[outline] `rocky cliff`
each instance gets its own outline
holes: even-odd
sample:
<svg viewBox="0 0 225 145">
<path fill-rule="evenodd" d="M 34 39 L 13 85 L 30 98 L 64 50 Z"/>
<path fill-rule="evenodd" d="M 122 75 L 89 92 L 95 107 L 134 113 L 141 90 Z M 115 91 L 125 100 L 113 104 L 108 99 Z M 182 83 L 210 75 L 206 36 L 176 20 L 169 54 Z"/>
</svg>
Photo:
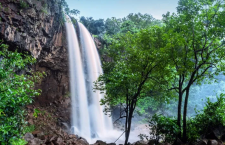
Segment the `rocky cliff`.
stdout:
<svg viewBox="0 0 225 145">
<path fill-rule="evenodd" d="M 41 89 L 42 91 L 41 95 L 35 98 L 34 106 L 45 106 L 54 105 L 58 106 L 57 109 L 59 109 L 58 116 L 62 122 L 69 122 L 69 103 L 69 97 L 67 97 L 69 93 L 68 61 L 67 51 L 66 44 L 65 29 L 63 25 L 60 2 L 59 0 L 0 0 L 0 39 L 3 39 L 5 43 L 9 45 L 11 50 L 28 51 L 31 55 L 37 59 L 37 63 L 33 67 L 35 71 L 42 71 L 46 72 L 47 76 L 43 79 L 41 83 L 36 85 L 36 89 Z"/>
</svg>

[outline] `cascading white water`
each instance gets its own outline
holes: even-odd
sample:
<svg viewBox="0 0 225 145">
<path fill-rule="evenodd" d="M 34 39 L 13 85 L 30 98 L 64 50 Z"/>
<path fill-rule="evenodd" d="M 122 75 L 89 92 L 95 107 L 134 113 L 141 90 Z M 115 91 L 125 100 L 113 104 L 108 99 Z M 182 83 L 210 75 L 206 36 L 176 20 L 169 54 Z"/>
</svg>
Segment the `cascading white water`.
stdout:
<svg viewBox="0 0 225 145">
<path fill-rule="evenodd" d="M 89 138 L 90 136 L 91 131 L 90 126 L 89 112 L 87 109 L 88 104 L 87 97 L 86 89 L 84 72 L 83 69 L 82 60 L 77 37 L 76 32 L 72 23 L 69 17 L 67 17 L 66 25 L 67 37 L 69 54 L 69 58 L 70 76 L 70 87 L 71 97 L 72 103 L 71 101 L 72 107 L 72 117 L 71 124 L 73 131 L 71 131 L 81 136 L 85 136 L 85 137 Z"/>
<path fill-rule="evenodd" d="M 100 94 L 100 92 L 99 91 L 93 92 L 93 82 L 96 81 L 99 76 L 99 75 L 103 73 L 99 56 L 95 45 L 93 39 L 88 31 L 84 26 L 83 24 L 79 23 L 78 23 L 80 31 L 80 39 L 82 48 L 83 60 L 85 68 L 86 79 L 86 83 L 88 92 L 89 108 L 91 127 L 92 133 L 92 137 L 96 136 L 99 137 L 103 136 L 107 133 L 105 132 L 113 129 L 112 125 L 112 121 L 110 117 L 106 116 L 103 112 L 103 108 L 100 104 L 99 102 L 104 96 L 104 94 Z"/>
<path fill-rule="evenodd" d="M 93 138 L 97 138 L 99 139 L 107 137 L 108 131 L 113 130 L 112 122 L 111 118 L 103 114 L 103 108 L 100 104 L 100 99 L 104 97 L 99 91 L 93 92 L 93 82 L 96 81 L 99 75 L 103 73 L 99 56 L 93 40 L 90 34 L 86 28 L 80 23 L 79 24 L 80 33 L 80 37 L 82 49 L 80 49 L 75 29 L 69 17 L 67 17 L 66 28 L 69 54 L 70 78 L 70 88 L 72 103 L 71 101 L 72 108 L 71 121 L 71 125 L 72 133 L 77 134 L 85 138 L 89 141 L 92 141 Z"/>
</svg>

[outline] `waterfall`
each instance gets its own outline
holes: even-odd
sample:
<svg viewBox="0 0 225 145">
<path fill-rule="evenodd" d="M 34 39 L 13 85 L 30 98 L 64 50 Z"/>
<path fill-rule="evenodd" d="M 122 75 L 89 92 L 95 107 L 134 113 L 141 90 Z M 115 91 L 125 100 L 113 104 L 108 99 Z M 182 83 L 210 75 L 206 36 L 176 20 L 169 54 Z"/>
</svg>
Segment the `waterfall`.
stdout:
<svg viewBox="0 0 225 145">
<path fill-rule="evenodd" d="M 71 104 L 72 108 L 72 112 L 71 117 L 72 115 L 71 125 L 74 133 L 78 134 L 81 136 L 87 136 L 89 139 L 91 133 L 90 124 L 89 112 L 87 109 L 88 104 L 87 97 L 85 81 L 85 77 L 83 69 L 82 60 L 78 41 L 77 37 L 76 32 L 72 23 L 69 18 L 68 16 L 67 18 L 66 27 L 67 35 L 68 47 L 69 59 L 70 79 Z"/>
<path fill-rule="evenodd" d="M 100 92 L 99 91 L 93 92 L 93 82 L 96 81 L 99 76 L 99 75 L 103 73 L 99 56 L 94 42 L 90 34 L 83 24 L 79 23 L 80 35 L 81 44 L 82 48 L 83 60 L 85 68 L 87 90 L 88 94 L 88 98 L 89 102 L 88 101 L 90 117 L 92 133 L 93 136 L 103 136 L 108 130 L 112 130 L 112 123 L 111 118 L 110 118 L 103 113 L 103 108 L 100 104 L 99 102 L 104 96 L 104 94 L 100 94 Z"/>
<path fill-rule="evenodd" d="M 79 44 L 75 29 L 69 17 L 67 17 L 66 27 L 67 35 L 68 46 L 69 56 L 70 78 L 71 102 L 72 110 L 71 119 L 71 125 L 72 133 L 77 134 L 85 138 L 90 141 L 94 138 L 102 139 L 107 136 L 108 131 L 113 130 L 112 119 L 103 113 L 103 106 L 101 106 L 99 101 L 104 97 L 104 94 L 100 94 L 100 91 L 93 92 L 93 82 L 96 81 L 99 75 L 103 73 L 99 56 L 94 42 L 90 34 L 86 28 L 80 23 L 78 23 L 80 34 L 80 41 L 81 47 L 80 49 Z"/>
</svg>

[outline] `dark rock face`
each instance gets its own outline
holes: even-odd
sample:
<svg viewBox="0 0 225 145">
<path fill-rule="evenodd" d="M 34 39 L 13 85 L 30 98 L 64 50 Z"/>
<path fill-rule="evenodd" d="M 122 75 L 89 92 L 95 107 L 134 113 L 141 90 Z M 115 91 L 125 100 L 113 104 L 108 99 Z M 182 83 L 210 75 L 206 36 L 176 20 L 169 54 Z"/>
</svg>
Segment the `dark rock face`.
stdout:
<svg viewBox="0 0 225 145">
<path fill-rule="evenodd" d="M 33 66 L 33 70 L 37 72 L 45 72 L 46 76 L 41 82 L 36 84 L 35 89 L 41 89 L 42 91 L 41 95 L 36 97 L 34 102 L 32 110 L 37 107 L 41 107 L 45 110 L 52 108 L 53 112 L 52 113 L 55 117 L 58 123 L 53 122 L 49 122 L 61 128 L 63 122 L 70 124 L 70 98 L 68 98 L 69 94 L 68 56 L 67 51 L 66 32 L 64 27 L 62 23 L 62 15 L 60 11 L 60 6 L 59 4 L 60 0 L 23 0 L 23 4 L 21 0 L 0 0 L 0 39 L 3 39 L 4 43 L 9 44 L 9 49 L 14 50 L 16 49 L 20 52 L 27 52 L 37 59 L 37 63 Z M 36 139 L 32 139 L 28 144 L 35 144 L 41 140 Z M 35 124 L 35 120 L 28 120 L 29 124 Z M 60 142 L 59 138 L 56 142 Z"/>
<path fill-rule="evenodd" d="M 41 138 L 37 136 L 38 137 L 34 137 L 35 133 L 31 134 L 32 133 L 27 133 L 24 138 L 25 138 L 25 139 L 28 143 L 28 145 L 38 145 L 42 144 L 51 145 L 89 145 L 89 143 L 82 139 L 78 138 L 74 135 L 69 135 L 66 133 L 62 131 L 61 132 L 57 131 L 56 131 L 58 134 L 58 136 L 54 135 L 43 135 L 43 137 Z M 32 138 L 29 137 L 32 136 Z M 39 132 L 42 133 L 44 132 Z"/>
<path fill-rule="evenodd" d="M 22 52 L 27 50 L 33 57 L 37 58 L 37 62 L 33 69 L 36 71 L 45 71 L 47 75 L 42 81 L 41 84 L 36 84 L 36 89 L 42 89 L 42 94 L 36 98 L 35 97 L 35 102 L 37 105 L 46 106 L 55 101 L 68 94 L 69 90 L 68 64 L 68 60 L 66 44 L 66 40 L 65 29 L 62 24 L 62 19 L 60 9 L 59 0 L 22 0 L 24 1 L 16 0 L 0 0 L 0 39 L 3 39 L 5 43 L 9 45 L 11 50 L 17 49 Z"/>
</svg>

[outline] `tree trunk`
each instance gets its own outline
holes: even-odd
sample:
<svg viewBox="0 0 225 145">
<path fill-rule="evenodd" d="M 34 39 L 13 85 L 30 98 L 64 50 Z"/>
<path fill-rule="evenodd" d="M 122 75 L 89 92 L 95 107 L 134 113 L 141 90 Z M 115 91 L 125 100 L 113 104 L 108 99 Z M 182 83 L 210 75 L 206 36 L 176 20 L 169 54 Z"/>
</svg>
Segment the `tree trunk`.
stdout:
<svg viewBox="0 0 225 145">
<path fill-rule="evenodd" d="M 180 91 L 182 90 L 179 91 L 179 96 L 178 109 L 177 120 L 177 124 L 179 128 L 180 129 L 178 134 L 178 138 L 181 139 L 181 113 L 182 99 L 182 94 L 184 94 Z"/>
<path fill-rule="evenodd" d="M 128 131 L 128 120 L 129 116 L 130 104 L 128 100 L 128 93 L 126 96 L 126 105 L 127 103 L 125 111 L 126 115 L 125 128 L 125 145 L 126 145 L 127 141 L 128 141 L 127 136 L 128 136 L 127 133 L 128 135 L 127 129 Z"/>
<path fill-rule="evenodd" d="M 127 118 L 126 119 L 126 127 L 124 127 L 128 130 L 125 130 L 125 143 L 123 144 L 128 145 L 128 141 L 130 133 L 132 118 L 135 107 L 134 102 L 133 104 L 133 100 L 132 102 L 129 109 L 129 114 Z"/>
<path fill-rule="evenodd" d="M 128 131 L 127 125 L 128 127 L 128 117 L 126 117 L 125 128 L 125 145 L 126 145 L 126 143 L 128 142 L 127 135 L 128 137 L 127 133 L 128 135 L 127 129 Z M 126 116 L 128 116 L 128 113 L 126 113 Z"/>
<path fill-rule="evenodd" d="M 185 100 L 184 105 L 183 120 L 183 142 L 186 143 L 187 141 L 187 126 L 186 122 L 187 110 L 188 100 L 190 87 L 187 87 L 186 92 Z"/>
</svg>

